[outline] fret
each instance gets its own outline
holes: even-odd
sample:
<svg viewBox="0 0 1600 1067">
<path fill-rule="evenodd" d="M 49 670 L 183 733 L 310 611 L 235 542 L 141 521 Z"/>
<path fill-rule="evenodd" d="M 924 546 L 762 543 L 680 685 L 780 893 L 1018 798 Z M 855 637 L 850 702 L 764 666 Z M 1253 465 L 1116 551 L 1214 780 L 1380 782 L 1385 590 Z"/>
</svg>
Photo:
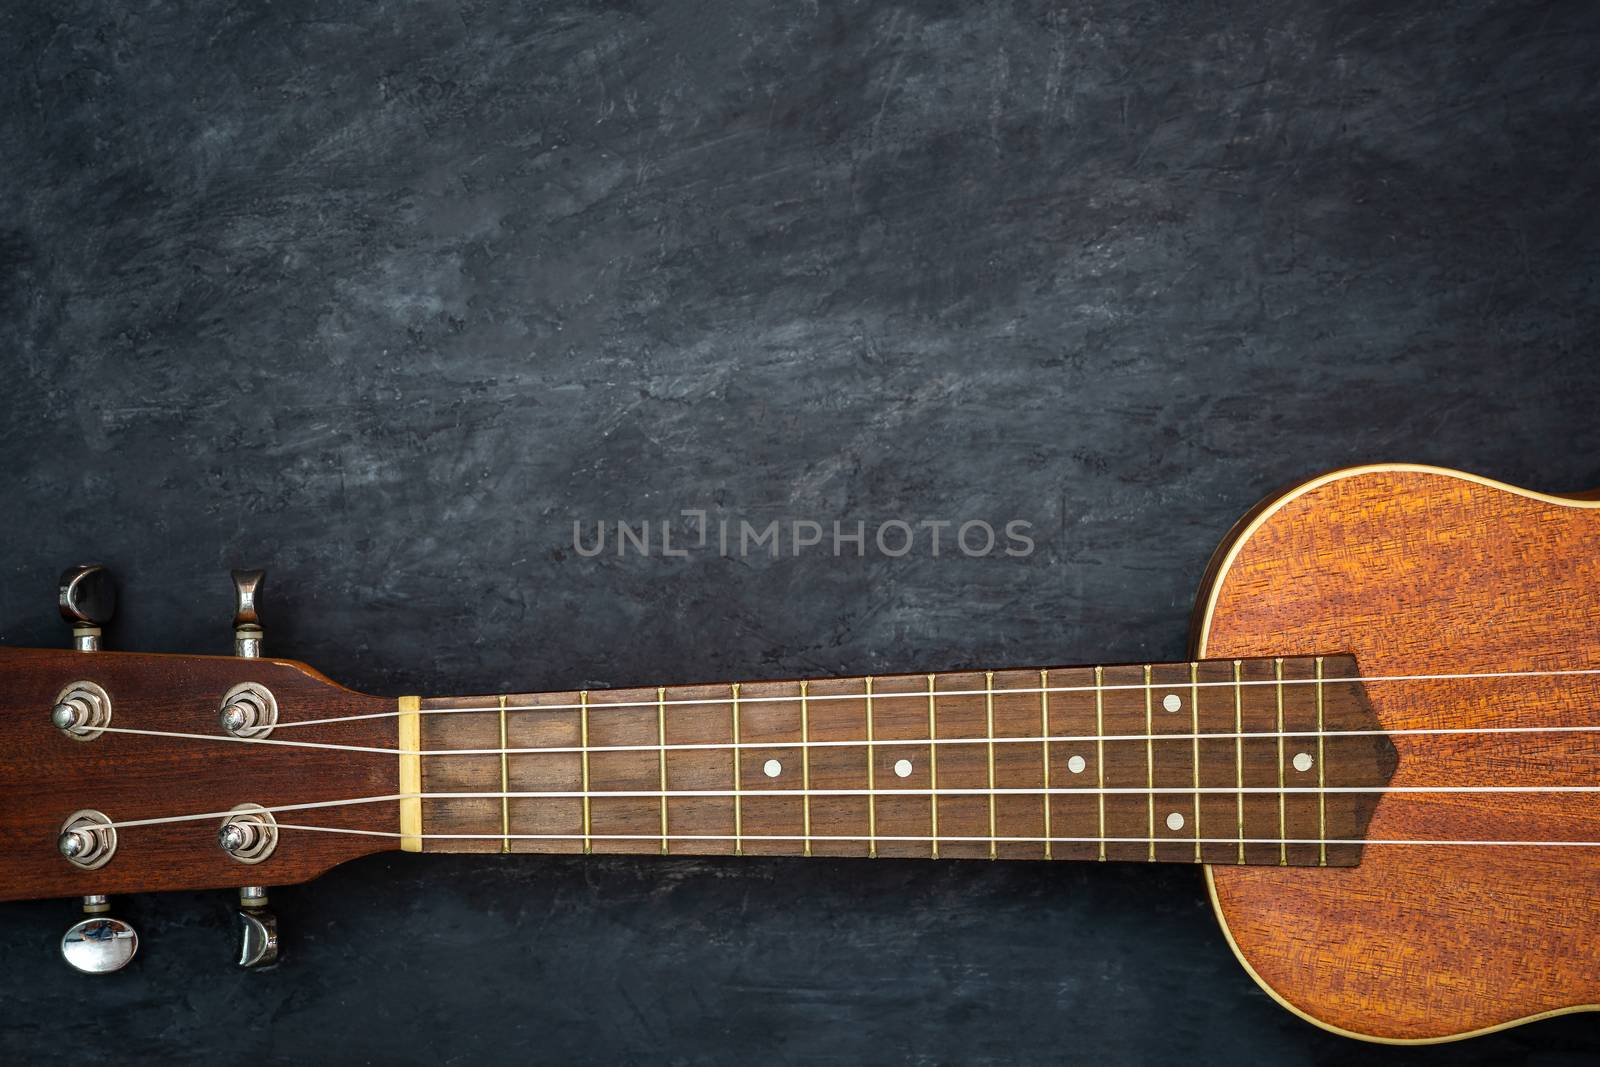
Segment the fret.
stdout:
<svg viewBox="0 0 1600 1067">
<path fill-rule="evenodd" d="M 1196 688 L 1189 664 L 1172 664 L 1147 667 L 1151 687 L 1145 693 L 1150 724 L 1149 752 L 1154 754 L 1150 770 L 1154 816 L 1151 834 L 1153 859 L 1162 862 L 1194 862 L 1199 854 L 1196 783 L 1198 771 L 1196 755 L 1198 745 L 1193 724 L 1197 721 Z"/>
<path fill-rule="evenodd" d="M 1326 790 L 1324 765 L 1325 715 L 1324 690 L 1324 657 L 1318 656 L 1315 660 L 1317 727 L 1317 750 L 1316 759 L 1318 783 L 1318 820 L 1319 866 L 1327 867 L 1327 849 Z"/>
<path fill-rule="evenodd" d="M 582 808 L 583 854 L 592 854 L 592 840 L 590 798 L 589 732 L 588 725 L 588 691 L 583 689 L 580 694 L 581 789 L 583 793 L 581 800 Z"/>
<path fill-rule="evenodd" d="M 865 713 L 867 745 L 866 756 L 868 788 L 868 810 L 869 858 L 877 858 L 876 823 L 875 751 L 873 746 L 874 736 L 874 705 L 873 678 L 869 676 L 865 680 Z"/>
<path fill-rule="evenodd" d="M 987 740 L 988 800 L 989 854 L 991 860 L 998 858 L 996 826 L 995 761 L 993 690 L 994 675 L 992 671 L 985 673 L 985 701 Z"/>
<path fill-rule="evenodd" d="M 1193 801 L 1193 812 L 1195 845 L 1194 858 L 1196 863 L 1203 862 L 1202 845 L 1201 795 L 1200 750 L 1200 691 L 1198 675 L 1198 663 L 1192 661 L 1189 665 L 1192 745 L 1192 763 L 1194 792 Z"/>
<path fill-rule="evenodd" d="M 1237 863 L 1241 865 L 1246 863 L 1244 817 L 1243 739 L 1242 688 L 1241 661 L 1235 658 L 1232 662 L 1234 687 L 1233 686 L 1235 717 L 1236 788 L 1240 791 L 1236 794 L 1238 840 Z"/>
<path fill-rule="evenodd" d="M 802 737 L 800 687 L 797 681 L 747 683 L 741 686 L 741 734 L 744 745 L 740 789 L 743 807 L 744 855 L 795 855 L 804 852 L 804 750 L 796 742 Z M 773 837 L 788 838 L 784 840 L 762 840 Z"/>
<path fill-rule="evenodd" d="M 1051 733 L 1049 709 L 1049 671 L 1043 668 L 1039 671 L 1042 780 L 1045 792 L 1042 806 L 1044 839 L 1043 848 L 1045 860 L 1053 859 L 1053 838 L 1051 813 L 1052 805 L 1050 767 L 1050 741 Z"/>
<path fill-rule="evenodd" d="M 1146 665 L 1143 669 L 1144 675 L 1145 741 L 1146 753 L 1147 816 L 1148 860 L 1153 862 L 1156 858 L 1155 816 L 1154 744 L 1152 710 L 1153 693 L 1152 688 L 1151 665 Z"/>
<path fill-rule="evenodd" d="M 936 859 L 940 858 L 939 845 L 938 747 L 937 743 L 938 733 L 935 703 L 935 675 L 927 674 L 927 687 L 929 788 L 930 792 L 931 858 Z"/>
<path fill-rule="evenodd" d="M 506 750 L 508 746 L 506 720 L 506 697 L 502 694 L 498 699 L 501 784 L 502 795 L 500 799 L 502 830 L 502 844 L 500 850 L 501 854 L 509 854 L 511 850 L 510 843 L 509 786 L 508 757 Z"/>
<path fill-rule="evenodd" d="M 1096 797 L 1098 812 L 1098 861 L 1107 861 L 1107 830 L 1105 796 L 1104 790 L 1106 783 L 1104 767 L 1104 668 L 1097 665 L 1094 669 L 1095 685 L 1095 720 L 1096 752 L 1095 765 L 1099 792 Z"/>
<path fill-rule="evenodd" d="M 731 754 L 734 815 L 735 855 L 743 855 L 743 818 L 741 788 L 741 749 L 740 712 L 739 708 L 740 692 L 739 683 L 732 683 L 730 687 L 731 697 L 731 735 L 734 748 Z"/>
<path fill-rule="evenodd" d="M 1287 843 L 1286 796 L 1284 792 L 1284 709 L 1283 664 L 1282 658 L 1276 658 L 1274 662 L 1276 718 L 1277 738 L 1277 750 L 1276 767 L 1278 791 L 1278 833 L 1279 865 L 1287 866 Z"/>
<path fill-rule="evenodd" d="M 803 856 L 812 856 L 811 827 L 811 795 L 809 714 L 808 701 L 808 682 L 803 680 L 799 683 L 800 689 L 802 786 L 804 793 L 802 797 L 804 845 Z"/>
<path fill-rule="evenodd" d="M 665 689 L 658 686 L 656 691 L 657 707 L 657 730 L 659 763 L 661 852 L 664 856 L 669 853 L 668 802 L 667 795 L 666 739 L 665 720 Z"/>
<path fill-rule="evenodd" d="M 930 677 L 925 674 L 875 678 L 873 703 L 875 744 L 870 755 L 875 784 L 877 849 L 880 856 L 919 858 L 943 856 L 946 850 L 941 837 L 948 801 L 931 796 L 930 790 L 945 786 L 946 752 L 937 751 L 937 772 L 933 747 L 928 744 L 931 708 Z M 943 730 L 942 715 L 935 715 L 936 728 Z"/>
</svg>

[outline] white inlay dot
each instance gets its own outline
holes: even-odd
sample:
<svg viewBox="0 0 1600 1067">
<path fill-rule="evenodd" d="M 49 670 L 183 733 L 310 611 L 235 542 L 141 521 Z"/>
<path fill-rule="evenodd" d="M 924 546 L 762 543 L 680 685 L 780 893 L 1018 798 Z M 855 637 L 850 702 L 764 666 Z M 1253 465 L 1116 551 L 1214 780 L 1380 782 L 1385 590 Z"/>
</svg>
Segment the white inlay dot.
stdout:
<svg viewBox="0 0 1600 1067">
<path fill-rule="evenodd" d="M 781 772 L 782 766 L 779 760 L 775 759 L 768 759 L 763 765 L 763 770 L 766 776 L 773 778 L 777 777 Z"/>
<path fill-rule="evenodd" d="M 1313 767 L 1313 758 L 1309 753 L 1301 752 L 1296 755 L 1293 760 L 1293 765 L 1296 771 L 1304 773 Z"/>
<path fill-rule="evenodd" d="M 1080 755 L 1072 755 L 1068 761 L 1067 765 L 1070 772 L 1074 774 L 1082 773 L 1086 767 L 1086 760 Z"/>
<path fill-rule="evenodd" d="M 1173 811 L 1166 818 L 1166 824 L 1169 829 L 1174 831 L 1181 830 L 1185 824 L 1184 816 L 1179 812 Z"/>
<path fill-rule="evenodd" d="M 906 778 L 912 773 L 913 767 L 912 763 L 907 759 L 900 759 L 894 765 L 894 772 L 898 778 Z"/>
<path fill-rule="evenodd" d="M 1182 699 L 1176 694 L 1169 694 L 1163 698 L 1162 707 L 1168 712 L 1175 712 L 1181 709 L 1182 705 Z"/>
</svg>

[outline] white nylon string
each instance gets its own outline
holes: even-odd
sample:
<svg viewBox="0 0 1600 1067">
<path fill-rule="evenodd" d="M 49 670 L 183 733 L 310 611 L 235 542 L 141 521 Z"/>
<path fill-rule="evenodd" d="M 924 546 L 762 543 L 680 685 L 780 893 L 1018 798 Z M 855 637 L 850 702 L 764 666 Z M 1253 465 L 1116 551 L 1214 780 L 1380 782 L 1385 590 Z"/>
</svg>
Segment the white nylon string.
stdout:
<svg viewBox="0 0 1600 1067">
<path fill-rule="evenodd" d="M 1353 683 L 1387 683 L 1600 675 L 1599 667 L 1536 670 L 1292 679 L 1253 679 L 1213 681 L 1182 681 L 1100 685 L 935 691 L 937 698 L 976 696 L 1159 690 L 1176 692 L 1196 688 L 1223 688 Z M 454 708 L 422 708 L 415 714 L 430 715 L 509 711 L 550 711 L 587 709 L 590 713 L 606 709 L 641 708 L 733 704 L 731 692 L 728 697 L 606 702 L 539 704 L 493 704 Z M 399 710 L 277 723 L 278 729 L 372 719 L 397 717 Z M 922 689 L 906 692 L 873 692 L 872 702 L 901 699 L 926 699 L 929 693 Z M 799 693 L 795 695 L 739 697 L 738 704 L 799 702 Z M 850 694 L 807 694 L 807 703 L 847 700 L 866 700 L 866 693 Z M 1232 660 L 1208 660 L 1195 662 L 1228 663 Z M 1051 668 L 1064 671 L 1086 668 Z M 1017 673 L 1033 673 L 1022 668 Z M 591 693 L 604 693 L 608 690 L 595 690 Z M 921 675 L 896 676 L 916 678 Z"/>
<path fill-rule="evenodd" d="M 1297 738 L 1308 739 L 1370 736 L 1465 735 L 1571 733 L 1600 733 L 1600 725 L 1456 727 L 1349 730 L 1286 730 L 1280 731 L 1140 733 L 1100 735 L 1003 736 L 987 737 L 829 740 L 720 743 L 716 742 L 612 745 L 402 750 L 398 748 L 235 736 L 108 726 L 95 728 L 100 732 L 206 741 L 381 754 L 390 756 L 413 755 L 424 757 L 633 752 L 715 751 L 889 747 L 925 748 L 931 746 L 962 745 L 1172 741 Z"/>
<path fill-rule="evenodd" d="M 1526 847 L 1600 847 L 1600 841 L 1532 841 L 1469 839 L 1363 839 L 1265 838 L 1039 837 L 1000 837 L 889 835 L 860 836 L 838 835 L 735 835 L 667 834 L 665 839 L 685 841 L 853 842 L 864 843 L 903 842 L 922 843 L 1031 844 L 1056 843 L 1210 844 L 1237 845 L 1386 845 Z M 641 841 L 662 842 L 662 834 L 404 834 L 394 831 L 378 831 L 279 823 L 277 828 L 389 838 L 411 837 L 432 840 Z"/>
<path fill-rule="evenodd" d="M 621 798 L 661 800 L 683 798 L 737 798 L 744 800 L 777 797 L 855 797 L 1047 795 L 1122 795 L 1146 797 L 1208 795 L 1354 794 L 1579 793 L 1600 793 L 1600 785 L 1521 786 L 1247 787 L 1157 788 L 1149 787 L 951 788 L 699 790 L 482 791 L 403 793 L 265 807 L 272 813 L 384 803 L 410 799 L 431 800 L 479 799 L 592 799 Z M 109 824 L 118 829 L 227 818 L 240 814 L 236 809 L 130 820 L 115 821 Z M 1189 837 L 1157 839 L 1191 841 Z M 644 836 L 659 838 L 660 833 Z"/>
</svg>

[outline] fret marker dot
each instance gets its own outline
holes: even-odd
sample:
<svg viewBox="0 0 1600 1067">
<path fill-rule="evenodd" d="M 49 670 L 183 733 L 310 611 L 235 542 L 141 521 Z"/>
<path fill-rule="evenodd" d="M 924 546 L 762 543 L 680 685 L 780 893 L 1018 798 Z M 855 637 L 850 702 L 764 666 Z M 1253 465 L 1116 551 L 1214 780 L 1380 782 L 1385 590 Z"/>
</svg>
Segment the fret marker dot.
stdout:
<svg viewBox="0 0 1600 1067">
<path fill-rule="evenodd" d="M 1305 752 L 1301 752 L 1294 757 L 1293 764 L 1295 770 L 1302 773 L 1308 771 L 1313 765 L 1313 760 L 1310 754 Z"/>
<path fill-rule="evenodd" d="M 781 773 L 782 767 L 781 763 L 776 759 L 768 759 L 763 765 L 763 770 L 766 776 L 770 778 L 775 778 Z"/>
<path fill-rule="evenodd" d="M 1068 761 L 1067 765 L 1070 772 L 1074 774 L 1082 773 L 1086 767 L 1086 760 L 1080 755 L 1073 755 Z"/>
<path fill-rule="evenodd" d="M 1182 705 L 1182 700 L 1177 694 L 1168 694 L 1163 700 L 1163 708 L 1168 712 L 1175 712 L 1181 709 Z"/>
<path fill-rule="evenodd" d="M 906 778 L 912 773 L 913 767 L 911 761 L 904 759 L 900 759 L 894 765 L 894 772 L 898 778 Z"/>
<path fill-rule="evenodd" d="M 1166 817 L 1166 824 L 1169 829 L 1174 831 L 1181 830 L 1185 824 L 1184 816 L 1179 812 L 1174 811 Z"/>
</svg>

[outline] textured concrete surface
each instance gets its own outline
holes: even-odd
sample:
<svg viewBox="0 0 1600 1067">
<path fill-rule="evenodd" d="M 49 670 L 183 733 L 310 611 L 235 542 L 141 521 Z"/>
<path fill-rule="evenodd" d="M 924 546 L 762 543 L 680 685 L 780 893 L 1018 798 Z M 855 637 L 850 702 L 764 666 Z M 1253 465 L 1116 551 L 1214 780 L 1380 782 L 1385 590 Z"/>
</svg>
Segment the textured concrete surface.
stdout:
<svg viewBox="0 0 1600 1067">
<path fill-rule="evenodd" d="M 120 649 L 221 651 L 229 647 L 227 566 L 266 565 L 269 645 L 367 691 L 435 693 L 1181 657 L 1190 602 L 1209 552 L 1237 515 L 1273 488 L 1328 467 L 1385 457 L 1438 462 L 1552 490 L 1600 486 L 1597 243 L 1600 11 L 1588 4 L 1319 2 L 907 4 L 80 3 L 8 4 L 0 24 L 0 640 L 54 645 L 53 577 L 66 562 L 100 557 L 123 577 Z M 1600 1052 L 1600 1023 L 1581 1015 L 1422 1054 L 1357 1046 L 1297 1022 L 1260 993 L 1228 954 L 1192 869 L 830 861 L 411 858 L 366 860 L 279 895 L 288 962 L 271 974 L 234 973 L 222 893 L 123 900 L 146 940 L 131 972 L 94 983 L 65 972 L 53 945 L 73 912 L 63 901 L 0 906 L 0 1053 L 7 1061 L 348 1062 L 1390 1062 L 1586 1062 Z M 1030 521 L 1037 546 L 1029 556 L 833 555 L 585 557 L 572 550 L 572 522 L 683 520 L 683 508 L 731 522 Z"/>
</svg>

